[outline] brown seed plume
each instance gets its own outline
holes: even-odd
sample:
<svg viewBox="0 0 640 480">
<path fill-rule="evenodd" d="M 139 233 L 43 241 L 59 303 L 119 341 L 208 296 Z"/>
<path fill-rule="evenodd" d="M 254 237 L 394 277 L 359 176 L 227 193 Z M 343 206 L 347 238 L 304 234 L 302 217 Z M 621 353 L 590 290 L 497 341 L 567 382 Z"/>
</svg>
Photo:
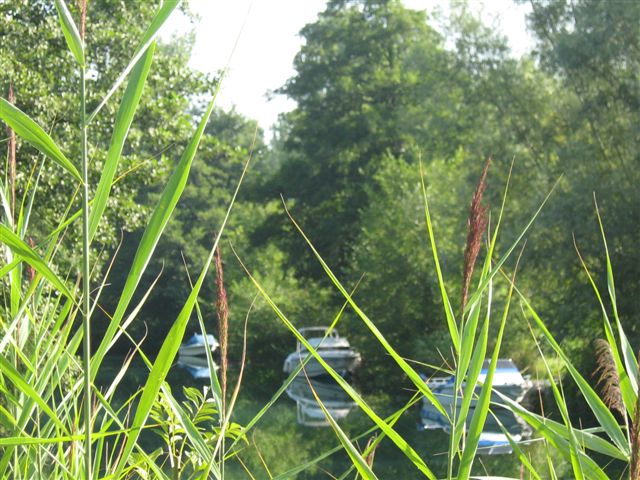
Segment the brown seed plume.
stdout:
<svg viewBox="0 0 640 480">
<path fill-rule="evenodd" d="M 598 376 L 598 380 L 597 385 L 600 389 L 602 399 L 609 409 L 619 412 L 622 416 L 626 415 L 620 388 L 620 380 L 610 345 L 605 339 L 597 339 L 593 342 L 595 349 L 597 368 L 593 371 L 593 376 Z"/>
<path fill-rule="evenodd" d="M 11 207 L 12 223 L 15 216 L 15 203 L 16 165 L 16 136 L 14 131 L 9 127 L 7 127 L 8 143 L 8 153 L 9 175 L 9 183 L 11 191 Z M 11 86 L 10 84 L 7 99 L 9 103 L 14 104 L 15 102 L 15 97 L 12 84 Z"/>
<path fill-rule="evenodd" d="M 631 433 L 630 437 L 631 441 L 630 480 L 640 480 L 640 395 L 638 395 L 635 406 L 635 410 L 631 427 Z M 638 354 L 638 360 L 640 363 L 640 351 Z M 640 383 L 640 373 L 638 376 L 638 380 Z"/>
<path fill-rule="evenodd" d="M 78 4 L 80 11 L 80 32 L 79 32 L 81 40 L 84 42 L 85 38 L 86 20 L 87 4 L 87 0 L 78 0 Z"/>
<path fill-rule="evenodd" d="M 225 403 L 227 382 L 227 368 L 228 364 L 227 353 L 228 326 L 229 311 L 226 290 L 224 285 L 223 268 L 219 246 L 215 251 L 216 285 L 217 293 L 216 308 L 218 319 L 218 327 L 220 351 L 220 360 L 221 382 L 223 408 Z"/>
<path fill-rule="evenodd" d="M 467 302 L 469 287 L 474 268 L 480 249 L 483 237 L 487 224 L 487 218 L 488 208 L 482 205 L 483 194 L 486 188 L 486 176 L 492 159 L 488 158 L 486 161 L 476 189 L 472 198 L 467 225 L 467 240 L 464 255 L 463 279 L 461 301 L 461 308 L 463 312 Z"/>
</svg>

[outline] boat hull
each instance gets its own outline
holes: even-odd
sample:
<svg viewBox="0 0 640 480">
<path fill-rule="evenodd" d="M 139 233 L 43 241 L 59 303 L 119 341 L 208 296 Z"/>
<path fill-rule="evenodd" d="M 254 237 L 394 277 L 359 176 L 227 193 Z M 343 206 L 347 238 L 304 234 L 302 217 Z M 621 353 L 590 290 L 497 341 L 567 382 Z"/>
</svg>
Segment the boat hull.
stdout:
<svg viewBox="0 0 640 480">
<path fill-rule="evenodd" d="M 321 351 L 319 353 L 323 360 L 337 372 L 342 375 L 352 372 L 361 364 L 361 358 L 360 354 L 352 350 L 347 351 Z M 311 358 L 306 364 L 303 370 L 298 373 L 299 376 L 303 376 L 314 377 L 327 374 L 326 370 L 315 358 Z M 286 374 L 291 374 L 302 362 L 308 354 L 308 352 L 293 352 L 285 360 L 283 370 Z"/>
</svg>

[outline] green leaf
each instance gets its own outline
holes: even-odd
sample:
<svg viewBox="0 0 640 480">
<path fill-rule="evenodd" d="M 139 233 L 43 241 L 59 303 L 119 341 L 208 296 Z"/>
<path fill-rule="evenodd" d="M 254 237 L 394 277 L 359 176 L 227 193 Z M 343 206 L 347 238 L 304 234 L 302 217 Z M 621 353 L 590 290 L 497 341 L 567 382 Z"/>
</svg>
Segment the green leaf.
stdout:
<svg viewBox="0 0 640 480">
<path fill-rule="evenodd" d="M 165 0 L 156 15 L 143 35 L 140 43 L 128 65 L 121 73 L 101 102 L 89 116 L 86 123 L 89 123 L 94 118 L 121 84 L 129 73 L 134 67 L 145 52 L 152 44 L 159 31 L 171 14 L 179 4 L 181 0 Z"/>
<path fill-rule="evenodd" d="M 196 301 L 213 258 L 214 249 L 212 249 L 196 283 L 173 325 L 167 335 L 161 347 L 142 392 L 131 427 L 131 431 L 126 436 L 126 442 L 116 470 L 116 478 L 118 478 L 136 445 L 141 429 L 144 425 L 149 415 L 164 381 L 174 361 L 183 338 L 188 322 L 195 307 Z"/>
<path fill-rule="evenodd" d="M 9 247 L 14 254 L 21 258 L 38 272 L 44 276 L 57 290 L 68 298 L 73 299 L 72 295 L 63 282 L 47 265 L 34 250 L 7 227 L 4 225 L 0 224 L 0 241 Z"/>
<path fill-rule="evenodd" d="M 135 113 L 139 103 L 144 85 L 150 69 L 155 49 L 155 41 L 140 59 L 133 70 L 116 116 L 111 142 L 100 180 L 95 195 L 89 221 L 89 240 L 93 239 L 101 218 L 105 209 L 125 141 Z"/>
<path fill-rule="evenodd" d="M 148 264 L 167 223 L 186 185 L 190 169 L 205 128 L 213 109 L 215 98 L 214 94 L 208 107 L 163 192 L 153 212 L 139 244 L 116 309 L 101 342 L 92 359 L 91 371 L 93 378 L 109 347 L 114 336 L 118 330 L 137 287 Z"/>
<path fill-rule="evenodd" d="M 366 461 L 353 445 L 347 436 L 330 414 L 317 394 L 310 383 L 309 384 L 313 395 L 330 425 L 336 434 L 345 451 L 349 456 L 353 464 L 362 478 L 371 480 L 378 479 Z"/>
<path fill-rule="evenodd" d="M 22 111 L 4 99 L 0 99 L 0 117 L 17 135 L 54 161 L 78 180 L 82 183 L 82 178 L 77 170 L 74 166 L 64 155 L 46 132 Z"/>
<path fill-rule="evenodd" d="M 39 406 L 60 429 L 66 431 L 65 426 L 55 413 L 49 406 L 40 396 L 30 384 L 20 374 L 9 362 L 4 356 L 0 356 L 0 370 L 4 376 L 12 382 L 18 389 Z"/>
<path fill-rule="evenodd" d="M 208 257 L 196 282 L 188 298 L 171 328 L 159 351 L 140 398 L 132 424 L 132 430 L 126 437 L 125 445 L 116 469 L 118 478 L 122 472 L 130 454 L 136 446 L 140 431 L 144 425 L 150 413 L 157 396 L 169 370 L 172 365 L 183 338 L 186 327 L 197 302 L 198 296 L 212 261 L 222 233 L 225 228 L 249 164 L 248 161 L 244 168 L 233 195 L 228 208 Z M 195 154 L 199 141 L 213 108 L 215 97 L 211 102 L 185 154 L 192 159 Z M 108 328 L 111 328 L 114 322 L 112 321 Z"/>
<path fill-rule="evenodd" d="M 441 294 L 443 301 L 447 323 L 452 342 L 456 352 L 460 353 L 460 335 L 451 304 L 446 290 L 438 256 L 434 233 L 433 231 L 426 192 L 426 186 L 424 180 L 424 175 L 421 164 L 421 184 L 425 213 L 426 223 L 428 231 L 429 240 L 430 240 Z"/>
<path fill-rule="evenodd" d="M 306 338 L 302 335 L 288 319 L 245 266 L 241 263 L 242 266 L 254 285 L 275 313 L 296 338 L 327 372 L 358 405 L 362 410 L 389 438 L 398 448 L 414 465 L 419 470 L 430 479 L 435 480 L 435 476 L 424 461 L 410 445 L 387 423 L 382 418 L 378 416 L 362 397 L 354 390 L 352 386 L 327 363 L 308 342 Z M 345 290 L 341 290 L 343 294 L 352 307 L 357 309 L 350 296 Z M 419 381 L 427 388 L 423 380 Z M 429 393 L 435 398 L 430 390 Z M 294 224 L 298 227 L 294 220 Z"/>
<path fill-rule="evenodd" d="M 630 448 L 620 426 L 611 412 L 602 401 L 599 396 L 573 365 L 562 349 L 533 308 L 524 295 L 516 288 L 520 298 L 553 349 L 560 358 L 573 378 L 598 421 L 608 435 L 613 441 L 616 446 L 626 455 L 630 455 Z"/>
<path fill-rule="evenodd" d="M 290 219 L 295 227 L 304 239 L 327 275 L 355 312 L 361 319 L 369 329 L 378 341 L 418 389 L 434 406 L 445 418 L 449 419 L 449 413 L 442 406 L 440 402 L 414 368 L 410 366 L 406 360 L 396 352 L 376 326 L 359 307 L 320 255 L 308 237 L 287 210 Z"/>
<path fill-rule="evenodd" d="M 85 63 L 84 58 L 84 51 L 82 42 L 78 30 L 64 1 L 62 0 L 55 0 L 55 5 L 58 12 L 61 27 L 69 48 L 71 52 L 80 66 L 84 67 Z"/>
</svg>

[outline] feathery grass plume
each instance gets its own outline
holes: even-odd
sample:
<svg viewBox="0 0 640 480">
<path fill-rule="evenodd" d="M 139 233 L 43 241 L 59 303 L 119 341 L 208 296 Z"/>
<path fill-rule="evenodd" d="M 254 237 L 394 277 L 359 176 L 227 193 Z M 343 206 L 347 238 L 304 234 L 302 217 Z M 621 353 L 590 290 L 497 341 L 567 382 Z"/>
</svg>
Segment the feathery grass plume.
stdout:
<svg viewBox="0 0 640 480">
<path fill-rule="evenodd" d="M 601 391 L 602 399 L 609 409 L 619 412 L 622 416 L 626 415 L 620 388 L 620 381 L 613 355 L 611 347 L 607 341 L 603 339 L 597 339 L 593 342 L 595 350 L 597 366 L 592 375 L 599 377 L 597 384 Z"/>
<path fill-rule="evenodd" d="M 482 238 L 484 234 L 487 224 L 487 216 L 488 208 L 482 205 L 483 194 L 487 186 L 486 181 L 487 172 L 491 162 L 491 158 L 487 158 L 476 189 L 472 198 L 467 225 L 467 239 L 464 254 L 463 281 L 461 300 L 461 309 L 463 312 L 467 302 L 469 287 L 476 260 L 480 250 Z"/>
<path fill-rule="evenodd" d="M 80 11 L 80 32 L 79 32 L 81 40 L 84 42 L 85 38 L 86 20 L 87 5 L 87 1 L 85 0 L 78 0 L 78 4 Z"/>
<path fill-rule="evenodd" d="M 219 245 L 215 252 L 216 285 L 217 293 L 216 308 L 218 319 L 219 345 L 220 347 L 220 362 L 221 380 L 222 400 L 223 408 L 225 404 L 227 381 L 227 365 L 228 367 L 227 354 L 228 322 L 229 312 L 226 290 L 224 285 L 223 268 Z"/>
<path fill-rule="evenodd" d="M 640 395 L 638 395 L 636 401 L 631 428 L 631 433 L 630 437 L 631 443 L 630 476 L 630 480 L 640 480 Z M 638 360 L 640 363 L 640 351 L 638 354 Z M 640 373 L 638 376 L 638 381 L 640 381 Z"/>
<path fill-rule="evenodd" d="M 11 213 L 12 217 L 11 221 L 13 222 L 15 215 L 15 194 L 16 172 L 16 137 L 15 132 L 11 128 L 7 126 L 8 144 L 8 155 L 9 177 L 9 183 L 11 191 Z M 12 85 L 10 84 L 7 99 L 9 103 L 14 104 L 15 100 L 14 90 Z"/>
</svg>

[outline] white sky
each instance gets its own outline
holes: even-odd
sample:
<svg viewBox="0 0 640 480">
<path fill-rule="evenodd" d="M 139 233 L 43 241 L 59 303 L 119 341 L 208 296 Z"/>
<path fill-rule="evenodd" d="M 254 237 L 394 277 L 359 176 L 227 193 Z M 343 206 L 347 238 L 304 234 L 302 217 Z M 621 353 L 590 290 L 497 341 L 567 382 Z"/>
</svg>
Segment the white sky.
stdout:
<svg viewBox="0 0 640 480">
<path fill-rule="evenodd" d="M 266 132 L 277 119 L 278 114 L 293 109 L 296 104 L 282 96 L 272 96 L 270 101 L 267 93 L 280 87 L 294 74 L 292 62 L 301 45 L 298 33 L 304 25 L 315 20 L 319 12 L 324 10 L 325 0 L 190 0 L 190 8 L 202 18 L 196 27 L 196 40 L 190 66 L 205 72 L 216 72 L 229 64 L 229 71 L 218 97 L 218 104 L 226 109 L 235 106 L 240 113 L 259 122 Z M 471 6 L 485 12 L 482 17 L 486 23 L 492 25 L 508 37 L 514 54 L 519 55 L 525 52 L 531 43 L 525 27 L 524 13 L 528 11 L 528 6 L 515 5 L 512 0 L 468 0 Z M 402 0 L 407 7 L 420 10 L 446 7 L 448 0 Z M 165 32 L 184 32 L 188 27 L 188 21 L 177 12 L 167 25 Z"/>
</svg>

